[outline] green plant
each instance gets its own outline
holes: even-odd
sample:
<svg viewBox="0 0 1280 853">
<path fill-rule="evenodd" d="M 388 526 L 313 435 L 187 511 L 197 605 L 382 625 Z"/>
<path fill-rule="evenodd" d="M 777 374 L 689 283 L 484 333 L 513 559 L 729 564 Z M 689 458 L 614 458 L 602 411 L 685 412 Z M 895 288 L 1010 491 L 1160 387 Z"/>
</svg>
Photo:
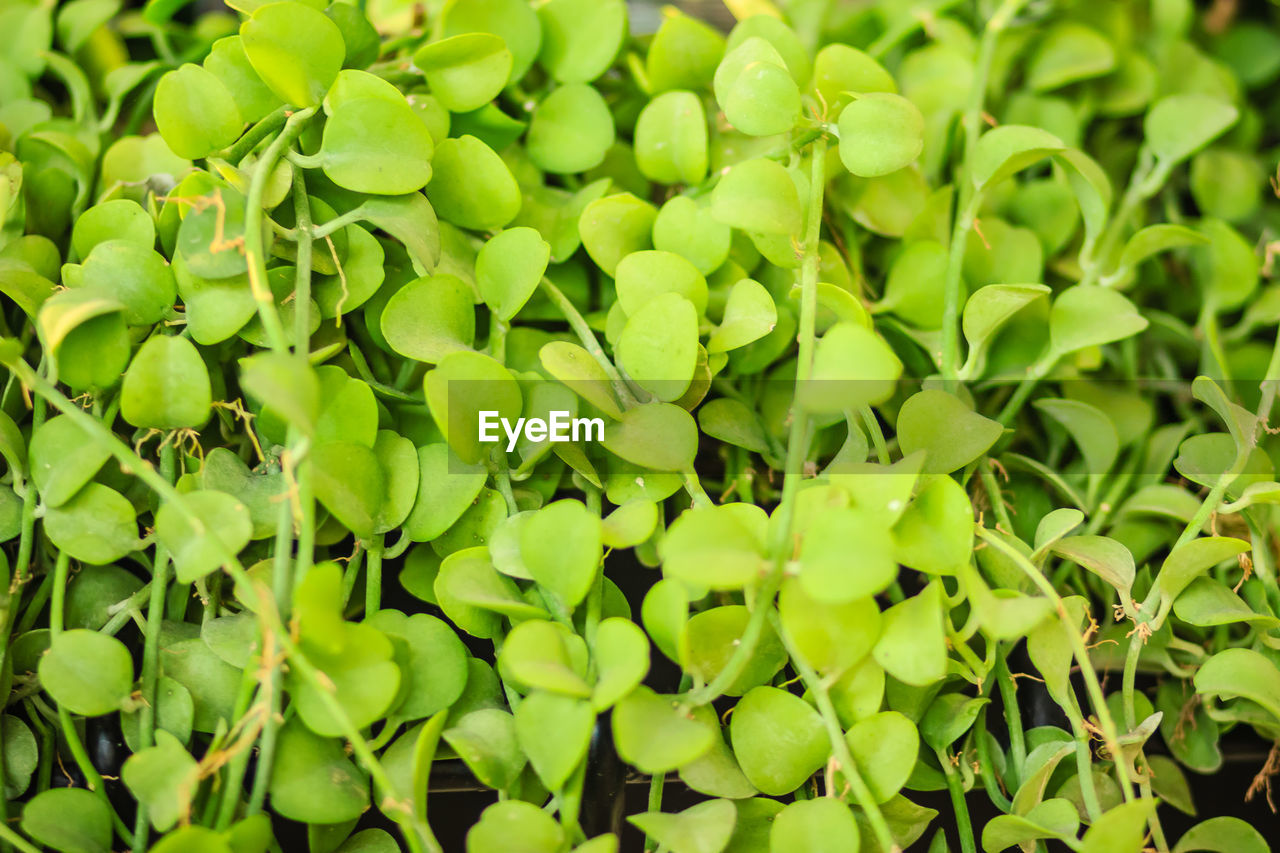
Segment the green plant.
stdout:
<svg viewBox="0 0 1280 853">
<path fill-rule="evenodd" d="M 429 813 L 432 762 L 456 758 L 500 798 L 467 834 L 468 851 L 615 851 L 615 833 L 586 837 L 582 812 L 592 733 L 606 724 L 622 761 L 650 779 L 648 812 L 630 817 L 650 848 L 681 852 L 902 849 L 924 841 L 937 815 L 911 792 L 949 791 L 954 831 L 933 830 L 929 850 L 1034 850 L 1050 842 L 1086 853 L 1269 849 L 1257 829 L 1213 815 L 1173 841 L 1160 817 L 1194 809 L 1185 773 L 1218 770 L 1220 733 L 1238 725 L 1280 743 L 1280 596 L 1274 559 L 1278 288 L 1273 282 L 1277 44 L 1275 10 L 1196 13 L 1190 3 L 844 3 L 736 0 L 730 33 L 670 9 L 655 33 L 632 37 L 623 0 L 454 0 L 426 3 L 426 24 L 390 3 L 240 2 L 180 25 L 184 3 L 156 0 L 131 13 L 99 0 L 0 6 L 0 290 L 3 294 L 0 533 L 8 578 L 2 740 L 6 799 L 0 842 L 23 851 L 294 849 L 269 817 L 304 823 L 310 850 L 441 850 Z M 515 428 L 558 413 L 588 425 L 573 441 Z M 129 756 L 105 759 L 92 742 L 101 719 L 118 719 Z M 707 799 L 681 812 L 663 811 L 663 787 L 673 778 Z M 1027 692 L 1044 692 L 1066 725 L 1023 718 Z M 966 795 L 978 790 L 1001 814 L 975 828 Z M 616 580 L 648 568 L 643 598 L 629 601 Z M 679 684 L 654 681 L 653 653 L 679 666 Z M 493 443 L 476 426 L 489 416 L 509 429 Z"/>
</svg>

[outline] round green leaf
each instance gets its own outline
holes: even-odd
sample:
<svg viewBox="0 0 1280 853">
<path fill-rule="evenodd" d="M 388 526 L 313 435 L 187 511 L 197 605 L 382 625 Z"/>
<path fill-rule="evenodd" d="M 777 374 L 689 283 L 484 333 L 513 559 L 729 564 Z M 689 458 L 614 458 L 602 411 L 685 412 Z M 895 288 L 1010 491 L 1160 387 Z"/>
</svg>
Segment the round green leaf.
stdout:
<svg viewBox="0 0 1280 853">
<path fill-rule="evenodd" d="M 645 177 L 658 183 L 673 184 L 696 184 L 706 176 L 708 164 L 708 140 L 707 121 L 701 100 L 691 91 L 670 91 L 658 95 L 645 106 L 637 120 L 634 139 L 636 164 Z"/>
<path fill-rule="evenodd" d="M 785 167 L 775 161 L 763 159 L 751 159 L 733 166 L 718 182 L 711 194 L 712 215 L 720 222 L 743 230 L 765 234 L 796 235 L 802 228 L 804 217 L 796 187 Z"/>
<path fill-rule="evenodd" d="M 698 354 L 698 317 L 694 304 L 678 293 L 669 292 L 656 297 L 628 319 L 616 346 L 619 364 L 639 386 L 664 401 L 679 400 L 688 389 L 693 376 Z"/>
<path fill-rule="evenodd" d="M 532 162 L 544 171 L 561 174 L 571 174 L 586 171 L 600 164 L 615 138 L 613 117 L 604 99 L 594 87 L 582 83 L 570 83 L 557 88 L 541 101 L 534 111 L 526 140 L 526 150 Z"/>
<path fill-rule="evenodd" d="M 269 790 L 273 810 L 286 818 L 311 823 L 332 823 L 357 819 L 370 804 L 369 781 L 345 754 L 341 740 L 321 737 L 308 730 L 298 718 L 282 726 L 278 736 L 276 756 L 272 768 Z"/>
<path fill-rule="evenodd" d="M 614 61 L 628 32 L 628 11 L 623 0 L 550 0 L 536 8 L 542 31 L 542 45 L 538 61 L 557 80 L 564 83 L 589 82 L 602 75 Z"/>
<path fill-rule="evenodd" d="M 480 108 L 494 99 L 506 85 L 512 68 L 512 55 L 502 38 L 491 33 L 473 32 L 458 35 L 424 45 L 414 53 L 414 65 L 424 73 L 432 93 L 446 109 L 455 112 L 466 112 Z"/>
<path fill-rule="evenodd" d="M 240 111 L 231 93 L 218 77 L 201 66 L 188 63 L 163 75 L 156 89 L 153 104 L 156 127 L 173 153 L 184 158 L 197 159 L 230 145 L 238 138 L 244 125 Z"/>
<path fill-rule="evenodd" d="M 426 195 L 440 217 L 460 227 L 485 231 L 497 230 L 513 220 L 521 208 L 521 193 L 509 168 L 493 150 L 481 140 L 470 135 L 442 140 L 436 148 L 431 165 L 433 171 Z"/>
<path fill-rule="evenodd" d="M 570 608 L 576 607 L 586 596 L 596 579 L 602 554 L 600 517 L 575 500 L 561 500 L 539 509 L 520 526 L 520 557 L 535 581 L 555 594 Z"/>
<path fill-rule="evenodd" d="M 390 348 L 402 356 L 430 363 L 438 363 L 450 353 L 469 350 L 474 341 L 475 331 L 474 295 L 472 290 L 465 282 L 453 275 L 441 274 L 413 280 L 392 295 L 382 313 L 382 332 Z"/>
<path fill-rule="evenodd" d="M 770 853 L 787 853 L 792 850 L 801 849 L 815 853 L 858 853 L 860 842 L 858 825 L 848 805 L 835 798 L 820 797 L 808 800 L 800 800 L 787 805 L 775 818 L 770 833 Z"/>
<path fill-rule="evenodd" d="M 552 816 L 534 804 L 517 800 L 509 800 L 496 803 L 486 808 L 479 820 L 467 833 L 466 853 L 556 853 L 564 846 L 564 832 Z"/>
<path fill-rule="evenodd" d="M 48 652 L 40 658 L 39 669 L 40 684 L 53 700 L 74 713 L 89 716 L 99 716 L 119 709 L 129 697 L 133 683 L 133 661 L 128 649 L 114 637 L 84 629 L 67 630 L 54 638 Z"/>
<path fill-rule="evenodd" d="M 1196 93 L 1182 93 L 1168 96 L 1156 102 L 1145 117 L 1143 126 L 1146 143 L 1159 159 L 1173 165 L 1189 157 L 1231 127 L 1237 120 L 1239 113 L 1235 106 L 1211 95 Z"/>
<path fill-rule="evenodd" d="M 341 102 L 324 126 L 320 155 L 324 172 L 339 186 L 355 192 L 388 195 L 407 194 L 421 189 L 432 177 L 431 159 L 433 144 L 430 133 L 406 101 L 375 97 L 365 97 Z"/>
<path fill-rule="evenodd" d="M 711 748 L 717 734 L 714 722 L 709 725 L 681 713 L 674 697 L 657 694 L 645 686 L 641 686 L 617 704 L 611 717 L 614 741 L 619 754 L 625 761 L 646 773 L 665 773 L 697 759 Z"/>
<path fill-rule="evenodd" d="M 342 67 L 346 49 L 342 34 L 337 25 L 321 11 L 302 3 L 286 0 L 260 6 L 241 24 L 240 34 L 246 56 L 261 79 L 281 100 L 298 107 L 319 106 Z"/>
<path fill-rule="evenodd" d="M 184 495 L 183 502 L 195 515 L 198 521 L 194 521 L 172 503 L 164 503 L 156 513 L 155 522 L 157 538 L 169 551 L 174 562 L 176 578 L 180 583 L 191 583 L 223 565 L 227 558 L 222 555 L 235 556 L 250 540 L 254 528 L 248 508 L 233 496 L 217 491 L 202 490 Z"/>
<path fill-rule="evenodd" d="M 209 418 L 211 407 L 211 388 L 208 370 L 196 347 L 187 339 L 176 336 L 155 336 L 147 340 L 139 350 L 125 375 L 121 393 L 121 413 L 125 420 L 138 427 L 167 430 L 202 426 Z"/>
<path fill-rule="evenodd" d="M 638 406 L 623 412 L 622 421 L 606 425 L 603 445 L 610 452 L 636 465 L 658 471 L 684 471 L 692 465 L 697 452 L 698 438 L 697 426 L 691 415 L 679 406 L 659 402 Z"/>
<path fill-rule="evenodd" d="M 788 794 L 798 788 L 825 763 L 830 753 L 826 731 L 818 712 L 798 696 L 772 686 L 760 686 L 747 693 L 737 704 L 730 719 L 730 736 L 734 752 L 745 775 L 761 792 L 773 796 Z"/>
<path fill-rule="evenodd" d="M 510 321 L 535 292 L 549 262 L 551 247 L 534 228 L 518 227 L 506 230 L 490 239 L 478 252 L 475 267 L 476 281 L 481 297 L 501 320 Z"/>
<path fill-rule="evenodd" d="M 905 167 L 914 161 L 922 151 L 925 126 L 920 110 L 909 100 L 893 93 L 869 93 L 859 97 L 842 110 L 838 123 L 840 132 L 839 153 L 842 162 L 851 173 L 863 177 L 881 176 Z"/>
<path fill-rule="evenodd" d="M 110 853 L 113 837 L 110 807 L 98 796 L 85 788 L 55 788 L 38 793 L 22 810 L 21 829 L 39 843 L 64 853 Z"/>
<path fill-rule="evenodd" d="M 137 202 L 127 199 L 114 199 L 88 208 L 74 223 L 72 233 L 72 247 L 81 258 L 88 258 L 96 245 L 112 240 L 121 240 L 150 250 L 155 245 L 156 231 L 154 220 Z"/>
<path fill-rule="evenodd" d="M 44 519 L 44 530 L 54 544 L 75 559 L 95 565 L 103 565 L 115 562 L 131 551 L 139 547 L 135 509 L 124 496 L 108 487 L 97 483 L 89 483 L 71 499 L 57 508 L 49 508 Z"/>
</svg>

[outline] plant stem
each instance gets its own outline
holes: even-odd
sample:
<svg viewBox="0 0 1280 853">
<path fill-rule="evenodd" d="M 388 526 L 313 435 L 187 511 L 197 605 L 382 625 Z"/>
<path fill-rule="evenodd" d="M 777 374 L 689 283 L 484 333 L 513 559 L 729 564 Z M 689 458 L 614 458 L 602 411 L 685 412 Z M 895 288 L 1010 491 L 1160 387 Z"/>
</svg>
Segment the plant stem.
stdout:
<svg viewBox="0 0 1280 853">
<path fill-rule="evenodd" d="M 380 609 L 382 593 L 382 569 L 383 535 L 377 533 L 366 545 L 367 554 L 365 563 L 366 577 L 365 618 L 367 620 L 376 614 Z"/>
<path fill-rule="evenodd" d="M 1075 657 L 1085 681 L 1092 705 L 1109 752 L 1118 759 L 1122 754 L 1119 744 L 1119 732 L 1108 707 L 1095 671 L 1090 661 L 1083 637 L 1070 623 L 1064 603 L 1051 583 L 1025 556 L 983 526 L 975 530 L 981 539 L 1013 561 L 1055 606 L 1056 611 L 1064 626 Z M 1133 799 L 1132 783 L 1122 763 L 1117 759 L 1115 770 L 1126 801 Z"/>
<path fill-rule="evenodd" d="M 834 706 L 830 698 L 826 681 L 819 677 L 797 649 L 773 607 L 769 607 L 771 624 L 790 656 L 792 665 L 800 675 L 816 702 L 819 713 L 823 720 L 841 774 L 845 777 L 856 801 L 865 813 L 883 853 L 896 853 L 900 849 L 895 842 L 888 825 L 854 760 Z"/>
<path fill-rule="evenodd" d="M 969 813 L 960 775 L 944 751 L 939 750 L 935 752 L 945 777 L 954 815 L 956 819 L 957 832 L 962 853 L 977 853 L 971 818 Z"/>
<path fill-rule="evenodd" d="M 1016 790 L 1021 783 L 1021 775 L 1026 758 L 1025 737 L 1018 704 L 1016 683 L 1011 674 L 1005 656 L 997 655 L 995 674 L 1001 695 L 1003 709 L 1010 740 L 1009 785 L 1011 790 Z"/>
<path fill-rule="evenodd" d="M 546 294 L 557 307 L 578 337 L 582 345 L 605 372 L 624 409 L 640 404 L 613 363 L 604 352 L 591 328 L 573 303 L 549 278 L 543 277 L 539 283 Z"/>
<path fill-rule="evenodd" d="M 278 353 L 288 352 L 288 346 L 272 292 L 269 288 L 262 231 L 263 199 L 267 183 L 278 161 L 287 147 L 305 129 L 305 124 L 316 111 L 312 107 L 290 114 L 280 134 L 272 141 L 255 165 L 247 196 L 244 220 L 244 254 L 246 259 L 250 289 L 254 297 L 263 326 L 272 350 Z"/>
<path fill-rule="evenodd" d="M 709 703 L 722 694 L 739 676 L 754 653 L 775 596 L 782 583 L 785 566 L 791 553 L 791 530 L 795 512 L 795 495 L 799 487 L 810 442 L 808 415 L 793 400 L 782 494 L 778 511 L 780 520 L 769 548 L 773 557 L 770 569 L 762 582 L 746 627 L 726 664 L 708 684 L 684 695 L 684 705 L 693 706 Z M 821 138 L 814 143 L 811 155 L 810 197 L 807 214 L 804 258 L 801 269 L 801 312 L 798 335 L 797 387 L 811 380 L 815 340 L 817 280 L 819 263 L 818 255 L 825 174 L 826 140 Z"/>
</svg>

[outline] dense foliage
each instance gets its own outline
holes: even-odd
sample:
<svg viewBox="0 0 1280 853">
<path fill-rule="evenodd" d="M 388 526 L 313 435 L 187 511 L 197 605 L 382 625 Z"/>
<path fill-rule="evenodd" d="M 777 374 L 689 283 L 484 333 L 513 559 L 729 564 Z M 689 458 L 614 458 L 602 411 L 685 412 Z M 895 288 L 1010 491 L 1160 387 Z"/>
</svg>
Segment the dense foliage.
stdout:
<svg viewBox="0 0 1280 853">
<path fill-rule="evenodd" d="M 1086 853 L 1268 850 L 1262 834 L 1237 818 L 1211 815 L 1177 839 L 1161 827 L 1170 810 L 1194 813 L 1186 775 L 1221 767 L 1221 734 L 1248 728 L 1266 749 L 1280 737 L 1280 593 L 1276 564 L 1280 285 L 1274 282 L 1280 13 L 1268 4 L 1149 2 L 736 0 L 730 33 L 670 9 L 654 34 L 632 35 L 624 0 L 429 0 L 424 4 L 238 0 L 207 14 L 170 0 L 122 11 L 117 0 L 0 1 L 0 358 L 9 370 L 0 403 L 0 557 L 6 571 L 2 845 L 23 851 L 433 851 L 432 761 L 458 760 L 499 797 L 467 835 L 468 853 L 616 851 L 619 837 L 582 831 L 589 748 L 606 733 L 631 772 L 650 777 L 650 811 L 630 818 L 654 848 L 679 853 L 1042 848 L 1047 841 Z M 603 440 L 480 442 L 479 413 L 530 419 L 557 411 L 605 422 Z M 677 781 L 706 799 L 684 811 L 663 811 L 663 785 Z M 952 816 L 916 804 L 917 792 L 949 790 Z M 1001 814 L 975 827 L 966 805 L 977 795 Z M 1274 751 L 1250 794 L 1280 768 Z"/>
</svg>

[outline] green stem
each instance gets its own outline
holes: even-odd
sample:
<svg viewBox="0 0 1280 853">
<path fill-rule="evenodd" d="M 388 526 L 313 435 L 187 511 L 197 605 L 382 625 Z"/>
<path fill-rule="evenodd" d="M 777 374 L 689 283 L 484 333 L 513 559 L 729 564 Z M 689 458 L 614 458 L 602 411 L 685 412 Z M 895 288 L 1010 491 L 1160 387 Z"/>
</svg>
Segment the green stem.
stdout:
<svg viewBox="0 0 1280 853">
<path fill-rule="evenodd" d="M 382 568 L 383 538 L 382 534 L 377 534 L 366 544 L 367 552 L 365 563 L 366 573 L 365 619 L 367 620 L 373 616 L 380 610 L 382 593 Z"/>
<path fill-rule="evenodd" d="M 1010 745 L 1010 758 L 1008 770 L 1009 788 L 1016 791 L 1021 782 L 1021 774 L 1027 755 L 1024 732 L 1018 703 L 1016 683 L 1009 670 L 1006 657 L 998 654 L 995 670 L 995 674 L 1001 695 L 1004 716 L 1009 733 Z"/>
<path fill-rule="evenodd" d="M 827 732 L 832 749 L 839 766 L 839 771 L 846 779 L 857 803 L 863 810 L 883 853 L 896 853 L 900 849 L 894 841 L 891 831 L 870 790 L 862 776 L 852 755 L 838 716 L 829 694 L 827 682 L 818 676 L 805 659 L 782 624 L 775 610 L 770 606 L 770 623 L 781 640 L 790 657 L 792 665 L 800 675 L 815 701 Z"/>
<path fill-rule="evenodd" d="M 783 580 L 784 569 L 791 553 L 791 531 L 795 513 L 795 495 L 798 490 L 810 441 L 810 419 L 803 409 L 793 402 L 782 495 L 779 504 L 779 520 L 770 549 L 773 556 L 771 568 L 762 583 L 746 627 L 726 664 L 707 685 L 684 695 L 684 705 L 693 706 L 709 703 L 722 694 L 740 675 L 754 654 L 774 598 Z M 826 140 L 820 138 L 814 145 L 811 156 L 810 196 L 807 214 L 804 258 L 801 269 L 801 312 L 798 335 L 797 387 L 811 380 L 816 320 L 816 299 L 819 258 L 818 253 L 825 181 Z"/>
<path fill-rule="evenodd" d="M 40 853 L 39 849 L 24 839 L 4 823 L 0 821 L 0 839 L 11 845 L 22 853 Z"/>
<path fill-rule="evenodd" d="M 252 126 L 228 149 L 219 158 L 236 165 L 260 142 L 268 136 L 283 127 L 290 114 L 290 108 L 282 105 Z"/>
<path fill-rule="evenodd" d="M 649 812 L 661 812 L 665 778 L 665 774 L 654 774 L 650 778 L 647 806 Z M 643 849 L 648 853 L 658 849 L 659 843 L 646 835 Z"/>
<path fill-rule="evenodd" d="M 1063 708 L 1068 717 L 1075 738 L 1077 771 L 1081 792 L 1081 797 L 1091 822 L 1095 821 L 1103 814 L 1093 777 L 1091 744 L 1089 732 L 1085 726 L 1083 716 L 1074 694 L 1068 694 L 1068 704 Z"/>
<path fill-rule="evenodd" d="M 981 539 L 1013 561 L 1053 604 L 1066 630 L 1074 655 L 1084 679 L 1094 712 L 1098 719 L 1104 742 L 1110 753 L 1118 758 L 1123 754 L 1119 745 L 1119 732 L 1108 707 L 1096 672 L 1091 664 L 1083 637 L 1071 624 L 1064 603 L 1051 583 L 1023 554 L 984 527 L 978 527 L 975 532 Z M 1121 762 L 1117 761 L 1115 766 L 1117 777 L 1126 802 L 1133 799 L 1132 783 Z"/>
<path fill-rule="evenodd" d="M 143 749 L 154 746 L 161 629 L 163 624 L 164 600 L 168 585 L 167 572 L 169 564 L 169 550 L 162 544 L 157 544 L 149 598 L 142 662 L 142 700 L 139 712 L 139 739 Z M 141 853 L 147 848 L 150 825 L 145 805 L 139 802 L 133 849 L 136 853 Z M 176 463 L 174 442 L 164 442 L 160 450 L 160 474 L 167 482 L 174 482 Z"/>
<path fill-rule="evenodd" d="M 316 108 L 312 107 L 291 114 L 286 121 L 283 130 L 269 145 L 255 165 L 247 196 L 244 220 L 244 252 L 247 264 L 250 289 L 257 305 L 258 313 L 272 350 L 278 353 L 288 352 L 288 346 L 273 294 L 269 288 L 262 231 L 263 199 L 267 184 L 282 154 L 296 137 L 301 134 Z"/>
<path fill-rule="evenodd" d="M 935 751 L 945 777 L 955 819 L 962 853 L 976 853 L 976 846 L 972 824 L 959 772 L 952 764 L 950 757 L 942 750 Z"/>
<path fill-rule="evenodd" d="M 630 408 L 639 404 L 614 364 L 604 352 L 598 340 L 585 319 L 571 301 L 549 278 L 543 277 L 540 282 L 541 287 L 565 318 L 583 346 L 604 371 L 624 408 Z"/>
</svg>

